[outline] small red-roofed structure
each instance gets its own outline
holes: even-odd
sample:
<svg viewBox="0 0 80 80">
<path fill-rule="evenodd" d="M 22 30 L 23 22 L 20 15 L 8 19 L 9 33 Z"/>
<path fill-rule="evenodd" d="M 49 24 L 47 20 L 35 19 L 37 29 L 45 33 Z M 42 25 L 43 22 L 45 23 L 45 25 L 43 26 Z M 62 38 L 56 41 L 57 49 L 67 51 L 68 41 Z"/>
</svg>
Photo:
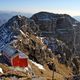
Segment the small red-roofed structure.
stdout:
<svg viewBox="0 0 80 80">
<path fill-rule="evenodd" d="M 28 67 L 28 57 L 22 52 L 18 50 L 17 50 L 11 46 L 7 45 L 9 46 L 6 46 L 3 50 L 3 55 L 7 58 L 9 63 L 13 66 L 16 67 L 16 66 L 23 67 Z"/>
</svg>

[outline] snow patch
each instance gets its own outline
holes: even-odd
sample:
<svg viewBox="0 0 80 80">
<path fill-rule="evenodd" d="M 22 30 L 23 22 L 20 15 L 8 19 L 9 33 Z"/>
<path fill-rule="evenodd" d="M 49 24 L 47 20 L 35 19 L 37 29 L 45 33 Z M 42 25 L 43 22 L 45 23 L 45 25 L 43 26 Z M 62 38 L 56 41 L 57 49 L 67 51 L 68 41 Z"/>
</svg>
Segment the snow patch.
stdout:
<svg viewBox="0 0 80 80">
<path fill-rule="evenodd" d="M 43 42 L 44 37 L 40 37 L 42 44 Z"/>
<path fill-rule="evenodd" d="M 31 60 L 30 60 L 32 63 L 40 69 L 45 70 L 43 66 L 42 65 L 35 62 Z"/>
<path fill-rule="evenodd" d="M 46 46 L 44 46 L 43 45 L 42 50 L 45 50 L 46 48 Z"/>
<path fill-rule="evenodd" d="M 78 25 L 77 24 L 73 24 L 74 27 Z"/>
<path fill-rule="evenodd" d="M 40 37 L 41 40 L 45 39 L 43 38 L 45 37 Z"/>
<path fill-rule="evenodd" d="M 1 67 L 0 69 L 0 73 L 3 73 L 3 71 Z"/>
<path fill-rule="evenodd" d="M 11 70 L 24 72 L 28 71 L 28 68 L 27 67 L 23 68 L 24 67 L 10 67 Z"/>
<path fill-rule="evenodd" d="M 24 70 L 27 71 L 28 71 L 28 67 L 25 67 Z"/>
<path fill-rule="evenodd" d="M 28 64 L 28 67 L 26 67 L 25 66 L 24 71 L 32 72 L 32 68 L 30 64 Z"/>
<path fill-rule="evenodd" d="M 21 18 L 20 14 L 19 16 L 18 14 L 18 18 Z"/>
<path fill-rule="evenodd" d="M 36 38 L 39 39 L 38 35 Z"/>
<path fill-rule="evenodd" d="M 21 30 L 19 30 L 24 37 L 26 37 L 25 33 Z"/>
<path fill-rule="evenodd" d="M 48 48 L 49 51 L 52 51 L 50 50 L 52 49 Z"/>
</svg>

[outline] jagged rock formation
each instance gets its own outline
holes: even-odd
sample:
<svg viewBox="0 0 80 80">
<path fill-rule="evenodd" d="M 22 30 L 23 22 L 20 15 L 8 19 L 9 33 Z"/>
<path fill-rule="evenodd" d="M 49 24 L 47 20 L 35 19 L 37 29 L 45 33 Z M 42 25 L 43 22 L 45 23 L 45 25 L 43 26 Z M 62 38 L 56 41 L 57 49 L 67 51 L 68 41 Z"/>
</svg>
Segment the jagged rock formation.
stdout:
<svg viewBox="0 0 80 80">
<path fill-rule="evenodd" d="M 29 33 L 34 33 L 33 31 L 35 31 L 35 29 L 37 30 L 37 27 L 35 25 L 33 21 L 31 21 L 27 18 L 23 16 L 15 16 L 9 20 L 9 21 L 1 26 L 0 28 L 0 31 L 1 33 L 0 33 L 0 51 L 4 47 L 5 44 L 9 43 L 11 40 L 13 40 L 15 37 L 14 36 L 16 36 L 23 32 L 26 33 L 26 32 L 29 32 Z M 32 28 L 34 26 L 36 27 L 34 29 Z M 31 26 L 30 26 L 31 23 Z M 31 26 L 32 26 L 32 27 Z M 31 29 L 32 28 L 32 29 Z M 33 29 L 33 30 L 32 30 Z"/>
</svg>

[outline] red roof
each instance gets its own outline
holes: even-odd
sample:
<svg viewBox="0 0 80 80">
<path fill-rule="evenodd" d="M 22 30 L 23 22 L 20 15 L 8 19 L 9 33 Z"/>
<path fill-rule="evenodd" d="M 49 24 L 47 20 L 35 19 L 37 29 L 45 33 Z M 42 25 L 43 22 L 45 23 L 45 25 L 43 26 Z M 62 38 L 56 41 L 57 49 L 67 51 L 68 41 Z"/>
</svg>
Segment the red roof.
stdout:
<svg viewBox="0 0 80 80">
<path fill-rule="evenodd" d="M 20 58 L 19 55 L 14 56 L 16 57 L 11 58 L 11 62 L 12 66 L 16 66 L 23 67 L 27 67 L 28 65 L 28 59 L 26 58 Z"/>
<path fill-rule="evenodd" d="M 14 48 L 9 45 L 7 46 L 3 49 L 3 54 L 8 60 L 12 66 L 26 67 L 28 66 L 28 59 L 27 55 L 26 55 L 20 51 Z"/>
</svg>

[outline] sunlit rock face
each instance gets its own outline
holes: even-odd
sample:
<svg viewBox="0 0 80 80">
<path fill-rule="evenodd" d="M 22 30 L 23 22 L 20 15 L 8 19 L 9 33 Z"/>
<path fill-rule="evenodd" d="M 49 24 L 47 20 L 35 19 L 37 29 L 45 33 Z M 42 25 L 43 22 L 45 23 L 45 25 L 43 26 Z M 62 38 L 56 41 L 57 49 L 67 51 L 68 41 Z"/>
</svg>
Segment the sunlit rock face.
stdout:
<svg viewBox="0 0 80 80">
<path fill-rule="evenodd" d="M 79 53 L 80 53 L 80 48 L 79 50 L 80 44 L 80 40 L 79 42 L 80 38 L 80 33 L 79 35 L 80 29 L 79 30 L 80 23 L 79 22 L 70 16 L 66 14 L 56 14 L 45 12 L 41 12 L 34 14 L 31 18 L 31 20 L 32 18 L 39 27 L 40 32 L 39 30 L 39 36 L 45 37 L 49 37 L 53 38 L 54 37 L 62 41 L 67 45 L 68 45 L 69 48 L 72 53 L 74 52 Z"/>
<path fill-rule="evenodd" d="M 4 44 L 10 43 L 10 40 L 11 42 L 14 38 L 14 36 L 20 35 L 20 30 L 24 32 L 25 34 L 27 32 L 32 33 L 36 32 L 37 30 L 37 28 L 35 22 L 30 19 L 27 18 L 23 16 L 17 15 L 18 16 L 13 16 L 7 23 L 3 24 L 0 28 L 0 49 L 1 49 L 6 45 Z M 35 26 L 35 27 L 34 28 L 34 26 Z M 31 28 L 32 28 L 32 29 L 31 30 Z M 33 32 L 33 31 L 34 31 L 35 32 Z"/>
</svg>

